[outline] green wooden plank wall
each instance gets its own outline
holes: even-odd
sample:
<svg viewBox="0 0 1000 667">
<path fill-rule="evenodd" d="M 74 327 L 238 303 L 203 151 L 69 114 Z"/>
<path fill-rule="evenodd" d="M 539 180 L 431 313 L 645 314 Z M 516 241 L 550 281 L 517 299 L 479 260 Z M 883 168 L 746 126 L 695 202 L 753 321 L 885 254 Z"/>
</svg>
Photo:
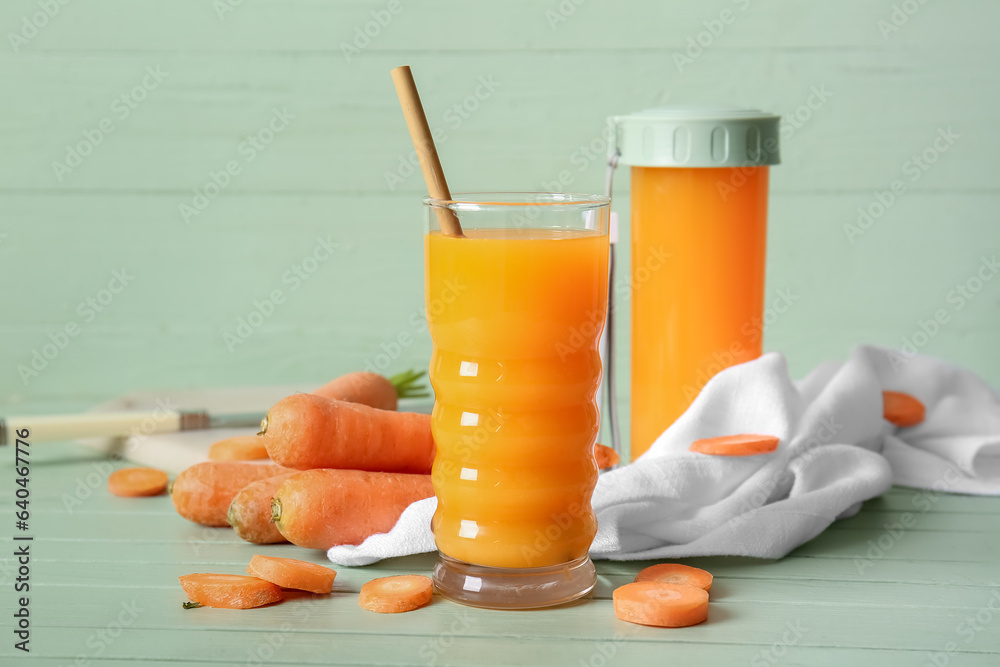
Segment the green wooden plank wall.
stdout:
<svg viewBox="0 0 1000 667">
<path fill-rule="evenodd" d="M 970 366 L 1000 385 L 1000 280 L 991 261 L 1000 248 L 995 158 L 1000 152 L 997 128 L 1000 5 L 993 2 L 718 0 L 691 2 L 648 0 L 452 1 L 190 0 L 6 0 L 0 7 L 0 86 L 5 98 L 0 127 L 0 408 L 3 412 L 82 407 L 136 388 L 314 382 L 369 363 L 400 368 L 425 364 L 431 344 L 422 325 L 421 178 L 406 166 L 411 148 L 387 71 L 396 64 L 412 64 L 432 123 L 445 136 L 440 150 L 454 189 L 543 189 L 562 178 L 564 190 L 599 191 L 603 186 L 603 130 L 605 116 L 679 101 L 729 102 L 785 114 L 784 162 L 773 174 L 767 290 L 793 294 L 793 304 L 766 324 L 766 348 L 786 351 L 796 374 L 863 341 L 892 345 L 915 339 L 924 351 Z M 618 177 L 616 209 L 628 218 L 628 177 Z M 628 303 L 621 309 L 621 358 L 627 359 Z M 907 190 L 888 204 L 885 193 L 898 178 Z M 35 351 L 53 356 L 29 374 Z M 852 234 L 862 208 L 874 216 Z"/>
</svg>

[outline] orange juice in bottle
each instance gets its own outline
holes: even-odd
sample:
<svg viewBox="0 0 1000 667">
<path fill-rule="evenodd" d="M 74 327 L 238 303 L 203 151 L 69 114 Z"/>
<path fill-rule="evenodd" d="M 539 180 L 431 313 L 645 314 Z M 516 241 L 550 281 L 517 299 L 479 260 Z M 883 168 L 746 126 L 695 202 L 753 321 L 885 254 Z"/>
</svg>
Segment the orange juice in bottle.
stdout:
<svg viewBox="0 0 1000 667">
<path fill-rule="evenodd" d="M 559 604 L 589 592 L 597 579 L 587 553 L 597 529 L 590 501 L 598 475 L 593 453 L 600 421 L 595 398 L 602 376 L 598 344 L 607 312 L 608 266 L 608 199 L 596 196 L 519 193 L 475 195 L 449 202 L 428 200 L 428 209 L 445 205 L 457 213 L 465 237 L 446 236 L 436 229 L 437 216 L 429 210 L 430 229 L 425 238 L 425 279 L 427 319 L 434 344 L 429 375 L 436 394 L 432 425 L 437 451 L 432 476 L 438 503 L 432 526 L 440 556 L 434 579 L 442 594 L 467 604 L 499 608 L 526 608 Z"/>
<path fill-rule="evenodd" d="M 631 458 L 636 459 L 686 410 L 709 379 L 724 368 L 756 358 L 761 355 L 769 166 L 779 162 L 779 117 L 759 111 L 716 107 L 690 107 L 652 110 L 610 119 L 614 132 L 613 148 L 621 163 L 631 165 L 632 358 L 631 371 Z"/>
</svg>

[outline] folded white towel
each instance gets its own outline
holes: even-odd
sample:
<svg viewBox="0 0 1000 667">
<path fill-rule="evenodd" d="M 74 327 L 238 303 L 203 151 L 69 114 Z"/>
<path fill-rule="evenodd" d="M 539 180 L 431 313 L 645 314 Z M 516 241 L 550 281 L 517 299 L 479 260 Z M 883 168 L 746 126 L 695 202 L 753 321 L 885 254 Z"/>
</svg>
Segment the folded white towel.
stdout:
<svg viewBox="0 0 1000 667">
<path fill-rule="evenodd" d="M 600 526 L 590 554 L 595 558 L 620 560 L 715 555 L 736 555 L 778 558 L 821 533 L 834 520 L 856 513 L 864 500 L 880 495 L 894 483 L 960 493 L 1000 494 L 1000 396 L 974 374 L 937 360 L 864 345 L 853 352 L 846 363 L 824 363 L 797 384 L 789 378 L 784 357 L 776 352 L 720 372 L 706 385 L 689 409 L 635 462 L 601 475 L 592 501 Z M 385 558 L 435 550 L 429 523 L 437 502 L 432 498 L 412 504 L 389 533 L 372 536 L 359 546 L 334 547 L 327 553 L 332 562 L 346 565 L 365 565 Z M 697 439 L 743 433 L 767 434 L 781 438 L 774 453 L 745 457 L 721 457 L 688 452 L 689 445 Z M 900 430 L 882 419 L 882 390 L 902 391 L 918 397 L 928 409 L 924 423 Z"/>
</svg>

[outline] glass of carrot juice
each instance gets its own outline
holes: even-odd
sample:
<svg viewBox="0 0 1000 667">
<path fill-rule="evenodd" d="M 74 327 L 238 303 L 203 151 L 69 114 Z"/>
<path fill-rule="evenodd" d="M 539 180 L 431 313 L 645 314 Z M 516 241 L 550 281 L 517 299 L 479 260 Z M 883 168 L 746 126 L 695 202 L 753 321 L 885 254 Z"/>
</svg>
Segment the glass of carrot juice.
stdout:
<svg viewBox="0 0 1000 667">
<path fill-rule="evenodd" d="M 596 396 L 602 373 L 598 347 L 607 312 L 609 199 L 605 196 L 539 193 L 476 193 L 445 200 L 425 199 L 425 291 L 427 318 L 433 346 L 429 377 L 436 394 L 431 425 L 437 449 L 432 475 L 438 506 L 431 524 L 440 556 L 433 575 L 438 592 L 454 600 L 479 607 L 510 609 L 552 606 L 578 598 L 592 590 L 597 578 L 588 554 L 597 526 L 590 499 L 599 475 L 593 453 L 600 422 Z M 442 213 L 458 217 L 464 236 L 443 234 L 438 221 Z"/>
</svg>

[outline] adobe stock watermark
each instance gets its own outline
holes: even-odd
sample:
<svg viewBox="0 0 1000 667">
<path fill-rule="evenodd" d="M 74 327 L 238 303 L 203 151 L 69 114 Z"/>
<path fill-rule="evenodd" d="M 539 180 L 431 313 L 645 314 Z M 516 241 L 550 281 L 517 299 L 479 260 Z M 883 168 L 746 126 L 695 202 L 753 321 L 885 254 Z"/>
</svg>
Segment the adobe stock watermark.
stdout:
<svg viewBox="0 0 1000 667">
<path fill-rule="evenodd" d="M 626 277 L 617 279 L 613 287 L 616 297 L 610 313 L 612 316 L 622 304 L 630 299 L 633 293 L 647 283 L 653 275 L 663 268 L 671 255 L 662 247 L 650 248 L 643 262 Z M 606 317 L 601 317 L 604 312 L 600 308 L 586 312 L 584 323 L 570 328 L 566 340 L 557 342 L 555 348 L 561 362 L 565 362 L 568 357 L 583 349 L 596 345 L 606 321 Z"/>
<path fill-rule="evenodd" d="M 463 461 L 473 459 L 503 426 L 503 419 L 497 411 L 481 410 L 477 412 L 463 412 L 459 419 L 462 430 L 461 435 L 449 443 L 451 456 L 441 459 L 432 471 L 432 481 L 437 487 L 457 478 L 464 480 L 474 481 L 478 479 L 478 470 L 465 468 L 456 463 L 455 459 Z M 446 281 L 439 295 L 427 305 L 424 326 L 428 324 L 427 320 L 436 315 L 440 315 L 468 286 L 460 282 L 452 283 Z M 383 365 L 387 366 L 394 357 L 402 353 L 396 348 L 391 355 L 383 346 L 384 353 L 377 356 L 375 365 L 371 367 L 366 363 L 366 371 L 374 367 L 377 373 Z M 480 375 L 479 363 L 474 361 L 462 361 L 459 371 L 459 376 L 472 377 Z"/>
<path fill-rule="evenodd" d="M 460 295 L 466 291 L 468 284 L 462 282 L 461 277 L 456 276 L 445 280 L 440 293 L 427 303 L 424 310 L 416 310 L 410 313 L 407 319 L 408 327 L 401 330 L 389 341 L 384 341 L 379 344 L 380 351 L 373 356 L 366 359 L 363 365 L 363 370 L 370 372 L 384 374 L 403 354 L 414 342 L 417 334 L 427 330 L 427 315 L 435 316 L 443 313 L 447 307 L 455 302 Z"/>
<path fill-rule="evenodd" d="M 278 631 L 265 634 L 260 636 L 260 641 L 254 646 L 246 648 L 246 660 L 242 663 L 247 667 L 256 667 L 273 663 L 273 658 L 285 645 L 289 635 L 294 633 L 297 628 L 302 628 L 303 624 L 311 619 L 315 611 L 321 607 L 327 608 L 328 602 L 326 595 L 305 599 L 296 600 L 292 606 L 294 617 L 294 623 L 285 622 L 279 626 Z"/>
<path fill-rule="evenodd" d="M 825 84 L 811 86 L 806 100 L 789 113 L 783 114 L 781 119 L 780 136 L 782 140 L 790 140 L 795 134 L 800 129 L 812 119 L 815 112 L 820 111 L 834 94 Z"/>
<path fill-rule="evenodd" d="M 253 300 L 252 307 L 247 314 L 238 317 L 232 330 L 226 328 L 221 335 L 230 353 L 234 353 L 238 347 L 247 341 L 287 300 L 288 294 L 298 291 L 306 281 L 312 278 L 325 263 L 329 261 L 340 245 L 332 241 L 329 234 L 326 238 L 318 237 L 312 250 L 301 260 L 291 265 L 281 276 L 281 283 L 288 286 L 288 291 L 278 288 L 273 289 L 264 297 Z"/>
<path fill-rule="evenodd" d="M 31 350 L 31 360 L 26 364 L 19 364 L 16 369 L 24 387 L 29 386 L 30 382 L 49 367 L 69 345 L 72 340 L 79 336 L 85 327 L 95 321 L 133 281 L 134 277 L 124 267 L 120 270 L 113 270 L 107 285 L 79 302 L 74 310 L 81 320 L 70 320 L 61 328 L 47 333 L 48 342 Z"/>
<path fill-rule="evenodd" d="M 778 490 L 790 489 L 795 479 L 795 474 L 786 469 L 779 472 L 773 479 L 758 487 L 742 501 L 739 512 L 725 523 L 734 528 L 742 526 L 748 522 L 750 513 L 777 499 Z M 838 422 L 834 416 L 828 414 L 819 418 L 814 433 L 799 446 L 796 456 L 803 461 L 814 456 L 816 449 L 821 446 L 833 443 L 836 437 L 844 429 L 844 424 Z"/>
<path fill-rule="evenodd" d="M 492 435 L 498 432 L 503 425 L 503 419 L 498 412 L 464 412 L 460 419 L 461 426 L 473 428 L 470 432 L 465 433 L 457 440 L 450 443 L 452 456 L 443 459 L 432 468 L 432 481 L 435 486 L 440 486 L 454 479 L 456 475 L 461 479 L 472 481 L 478 480 L 478 470 L 462 467 L 455 463 L 455 459 L 463 460 L 469 460 L 475 457 L 490 440 Z"/>
<path fill-rule="evenodd" d="M 442 113 L 442 119 L 453 132 L 457 130 L 479 109 L 482 104 L 490 99 L 502 84 L 491 75 L 478 76 L 476 88 Z M 420 171 L 419 155 L 415 149 L 406 154 L 399 154 L 394 171 L 385 170 L 383 175 L 390 191 L 394 191 L 409 178 Z M 451 135 L 439 125 L 430 129 L 435 143 L 438 146 L 448 141 Z"/>
<path fill-rule="evenodd" d="M 468 430 L 457 438 L 448 438 L 448 456 L 436 462 L 432 474 L 432 481 L 436 487 L 449 483 L 464 483 L 459 481 L 487 483 L 480 479 L 480 469 L 464 467 L 458 461 L 473 460 L 484 447 L 496 447 L 494 436 L 502 431 L 504 423 L 503 415 L 494 411 L 481 410 L 477 412 L 462 412 L 459 424 Z M 576 502 L 566 498 L 561 511 L 553 512 L 546 519 L 545 528 L 538 528 L 518 547 L 526 567 L 547 566 L 562 563 L 566 555 L 566 544 L 563 537 L 580 535 L 587 526 L 593 525 L 594 513 L 589 501 Z M 475 538 L 481 529 L 476 519 L 462 519 L 458 532 L 458 537 Z"/>
<path fill-rule="evenodd" d="M 867 540 L 867 549 L 863 556 L 854 557 L 853 562 L 859 576 L 864 574 L 865 570 L 874 566 L 875 562 L 884 558 L 901 540 L 908 530 L 916 526 L 918 522 L 918 516 L 930 511 L 941 498 L 962 479 L 962 474 L 953 468 L 948 468 L 939 480 L 933 483 L 930 490 L 923 490 L 911 497 L 911 502 L 918 513 L 908 512 L 901 513 L 896 521 L 883 523 L 883 532 L 876 538 Z"/>
<path fill-rule="evenodd" d="M 942 307 L 935 310 L 931 317 L 918 320 L 917 325 L 913 330 L 901 338 L 900 349 L 890 351 L 889 358 L 893 370 L 898 370 L 907 364 L 939 334 L 952 320 L 952 314 L 962 311 L 1000 272 L 1000 263 L 995 252 L 991 257 L 981 256 L 979 265 L 967 278 L 957 283 L 946 295 L 946 302 L 951 308 Z"/>
<path fill-rule="evenodd" d="M 426 665 L 435 665 L 454 643 L 457 638 L 468 633 L 476 623 L 475 619 L 470 615 L 468 608 L 464 608 L 461 612 L 454 612 L 452 622 L 448 625 L 447 629 L 436 636 L 425 641 L 418 650 L 418 655 Z"/>
<path fill-rule="evenodd" d="M 66 144 L 64 159 L 52 161 L 51 166 L 58 182 L 62 183 L 64 179 L 83 163 L 105 139 L 119 127 L 117 123 L 124 122 L 161 84 L 171 74 L 161 70 L 160 65 L 146 67 L 145 74 L 140 82 L 114 99 L 110 105 L 111 114 L 98 121 L 95 126 L 82 130 L 82 139 L 73 144 Z"/>
<path fill-rule="evenodd" d="M 354 57 L 359 55 L 373 43 L 393 21 L 395 17 L 402 13 L 405 8 L 404 2 L 400 0 L 388 0 L 384 8 L 370 11 L 371 19 L 363 24 L 355 26 L 352 42 L 341 42 L 339 46 L 346 62 L 350 63 Z"/>
<path fill-rule="evenodd" d="M 560 558 L 564 556 L 565 545 L 561 541 L 568 530 L 579 531 L 582 523 L 593 520 L 594 516 L 592 508 L 589 502 L 581 503 L 573 501 L 566 505 L 565 511 L 553 513 L 549 518 L 549 522 L 544 529 L 536 528 L 530 544 L 521 544 L 520 553 L 527 567 L 534 567 L 537 562 L 541 567 L 551 563 L 551 558 L 545 558 L 553 549 L 559 551 Z"/>
<path fill-rule="evenodd" d="M 607 152 L 614 139 L 615 128 L 607 125 L 600 134 L 578 145 L 568 156 L 568 162 L 576 169 L 561 169 L 552 180 L 542 180 L 540 184 L 541 190 L 550 193 L 562 193 L 571 191 L 569 186 L 573 184 L 579 174 L 584 173 L 596 160 L 607 165 Z M 513 216 L 515 226 L 519 228 L 530 226 L 547 209 L 541 205 L 521 206 Z"/>
<path fill-rule="evenodd" d="M 909 21 L 914 16 L 919 12 L 922 6 L 926 4 L 929 0 L 903 0 L 901 3 L 893 4 L 892 9 L 888 17 L 880 17 L 876 22 L 876 26 L 882 36 L 884 41 L 888 41 L 892 34 L 901 30 Z"/>
<path fill-rule="evenodd" d="M 802 298 L 787 287 L 776 290 L 774 297 L 766 304 L 761 316 L 753 316 L 741 325 L 740 332 L 751 344 L 755 344 L 763 338 L 764 327 L 772 325 L 786 313 Z M 737 362 L 747 351 L 743 340 L 733 340 L 726 350 L 712 352 L 712 359 L 706 359 L 704 367 L 697 372 L 693 383 L 686 383 L 682 388 L 686 400 L 692 401 L 715 375 Z"/>
<path fill-rule="evenodd" d="M 269 663 L 276 654 L 282 649 L 286 642 L 288 635 L 296 628 L 290 623 L 286 622 L 281 624 L 277 632 L 272 632 L 260 635 L 260 641 L 253 647 L 247 648 L 247 658 L 244 664 L 248 666 L 257 665 L 265 665 Z"/>
<path fill-rule="evenodd" d="M 786 621 L 785 626 L 787 628 L 780 638 L 768 646 L 760 650 L 750 661 L 751 667 L 771 667 L 777 664 L 787 655 L 788 649 L 798 644 L 802 638 L 811 630 L 803 624 L 800 619 L 794 622 Z"/>
<path fill-rule="evenodd" d="M 221 169 L 209 171 L 208 177 L 200 186 L 193 188 L 193 195 L 189 203 L 183 202 L 178 205 L 178 211 L 183 221 L 187 223 L 204 212 L 215 199 L 230 186 L 234 179 L 242 173 L 245 165 L 250 164 L 274 142 L 277 136 L 284 132 L 296 116 L 288 112 L 287 107 L 274 107 L 270 118 L 265 125 L 253 134 L 247 136 L 237 147 L 238 159 L 229 159 Z"/>
<path fill-rule="evenodd" d="M 216 543 L 225 542 L 225 538 L 232 536 L 232 532 L 219 527 L 201 526 L 199 532 L 200 537 L 189 539 L 188 542 L 195 557 L 201 557 L 203 549 L 212 544 Z"/>
<path fill-rule="evenodd" d="M 290 606 L 294 608 L 294 622 L 284 622 L 278 627 L 276 632 L 262 633 L 258 634 L 259 640 L 254 646 L 246 647 L 246 659 L 242 664 L 248 667 L 254 667 L 273 664 L 275 658 L 286 644 L 290 635 L 294 634 L 297 628 L 301 628 L 303 624 L 311 619 L 315 611 L 321 607 L 328 608 L 328 595 L 317 595 L 312 597 L 296 600 Z"/>
<path fill-rule="evenodd" d="M 814 113 L 820 110 L 834 94 L 823 84 L 817 86 L 810 86 L 810 93 L 804 102 L 787 114 L 782 114 L 779 131 L 780 140 L 787 142 L 814 117 Z M 717 181 L 716 185 L 720 198 L 724 202 L 728 200 L 729 196 L 739 190 L 760 167 L 753 166 L 731 168 L 729 179 Z M 761 148 L 764 156 L 771 155 L 778 151 L 779 145 L 778 138 L 769 137 L 763 141 Z"/>
<path fill-rule="evenodd" d="M 736 7 L 736 11 L 730 8 L 722 9 L 717 16 L 701 21 L 704 29 L 686 39 L 686 47 L 683 52 L 674 52 L 672 57 L 678 72 L 682 74 L 685 68 L 693 64 L 710 48 L 715 44 L 716 40 L 724 34 L 728 27 L 735 23 L 738 17 L 749 8 L 752 0 L 732 0 L 732 4 Z"/>
<path fill-rule="evenodd" d="M 212 7 L 216 14 L 220 22 L 223 22 L 229 14 L 233 13 L 236 9 L 243 5 L 244 0 L 213 0 Z"/>
<path fill-rule="evenodd" d="M 955 633 L 964 640 L 966 646 L 971 645 L 979 635 L 986 631 L 992 624 L 1000 611 L 1000 591 L 994 588 L 983 606 L 977 610 L 974 615 L 967 615 L 955 629 Z M 923 663 L 923 667 L 947 667 L 950 663 L 952 658 L 959 652 L 960 644 L 953 640 L 945 644 L 942 651 L 927 654 L 927 661 Z"/>
<path fill-rule="evenodd" d="M 560 0 L 554 8 L 547 9 L 545 13 L 545 17 L 550 27 L 550 30 L 555 31 L 561 24 L 565 22 L 574 15 L 579 7 L 586 4 L 587 0 Z"/>
<path fill-rule="evenodd" d="M 857 208 L 858 217 L 854 223 L 844 223 L 843 229 L 848 241 L 853 244 L 873 227 L 899 199 L 905 195 L 911 185 L 917 183 L 923 176 L 961 137 L 950 126 L 946 128 L 938 128 L 936 135 L 931 144 L 921 151 L 910 156 L 900 167 L 901 173 L 908 179 L 896 178 L 890 184 L 888 189 L 873 192 L 874 200 L 866 206 Z"/>
<path fill-rule="evenodd" d="M 576 179 L 576 174 L 582 173 L 595 161 L 600 160 L 602 163 L 606 161 L 609 144 L 614 138 L 614 128 L 607 127 L 600 135 L 576 147 L 568 157 L 570 164 L 575 168 L 575 172 L 568 169 L 559 170 L 554 180 L 541 182 L 542 189 L 548 192 L 566 192 L 568 188 Z"/>
<path fill-rule="evenodd" d="M 580 659 L 578 662 L 579 667 L 605 667 L 610 664 L 617 654 L 619 646 L 627 639 L 625 635 L 619 631 L 616 631 L 609 640 L 595 642 L 595 648 L 589 658 L 585 659 Z"/>
<path fill-rule="evenodd" d="M 31 14 L 22 16 L 20 28 L 17 32 L 9 31 L 7 37 L 12 49 L 15 54 L 19 53 L 22 46 L 26 45 L 40 33 L 61 11 L 63 7 L 69 4 L 73 0 L 37 0 L 36 4 L 39 9 Z"/>
<path fill-rule="evenodd" d="M 647 255 L 640 265 L 634 266 L 628 276 L 616 280 L 613 286 L 615 297 L 613 307 L 609 310 L 612 315 L 625 303 L 629 301 L 635 293 L 649 282 L 655 274 L 665 267 L 672 254 L 668 252 L 660 245 L 655 248 L 650 247 Z"/>
<path fill-rule="evenodd" d="M 146 609 L 138 606 L 137 602 L 134 598 L 129 602 L 121 602 L 121 608 L 117 615 L 103 627 L 90 634 L 84 643 L 89 652 L 77 654 L 72 664 L 76 667 L 89 667 L 93 661 L 102 658 L 106 652 L 125 631 L 134 626 L 140 615 Z"/>
<path fill-rule="evenodd" d="M 166 421 L 175 418 L 181 407 L 171 403 L 169 398 L 161 399 L 157 398 L 151 414 L 129 430 L 125 438 L 125 446 L 123 450 L 112 453 L 109 457 L 110 460 L 123 460 L 138 447 L 143 437 L 158 432 L 161 425 Z M 77 477 L 75 486 L 72 493 L 65 492 L 61 494 L 62 503 L 68 514 L 72 514 L 99 489 L 106 487 L 107 479 L 115 468 L 106 460 L 92 463 L 93 470 L 86 475 Z"/>
</svg>

